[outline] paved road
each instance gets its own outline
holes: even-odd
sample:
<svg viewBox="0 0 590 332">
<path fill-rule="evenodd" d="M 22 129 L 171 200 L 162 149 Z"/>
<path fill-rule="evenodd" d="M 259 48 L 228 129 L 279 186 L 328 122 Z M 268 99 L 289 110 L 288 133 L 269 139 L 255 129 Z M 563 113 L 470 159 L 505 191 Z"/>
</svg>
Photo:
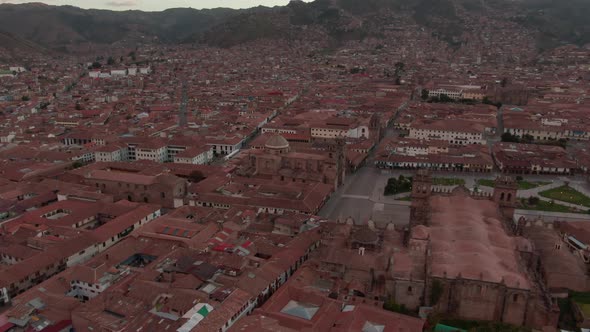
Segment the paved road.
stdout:
<svg viewBox="0 0 590 332">
<path fill-rule="evenodd" d="M 526 219 L 533 220 L 540 218 L 547 222 L 556 221 L 579 222 L 590 222 L 590 215 L 586 214 L 576 213 L 548 212 L 544 211 L 524 210 L 516 209 L 514 220 L 517 221 L 523 215 Z"/>
<path fill-rule="evenodd" d="M 564 182 L 559 180 L 555 180 L 550 183 L 550 184 L 526 190 L 519 190 L 517 194 L 518 198 L 528 198 L 532 196 L 542 197 L 538 195 L 541 193 L 540 192 L 548 190 L 559 187 L 565 184 L 564 183 Z"/>
</svg>

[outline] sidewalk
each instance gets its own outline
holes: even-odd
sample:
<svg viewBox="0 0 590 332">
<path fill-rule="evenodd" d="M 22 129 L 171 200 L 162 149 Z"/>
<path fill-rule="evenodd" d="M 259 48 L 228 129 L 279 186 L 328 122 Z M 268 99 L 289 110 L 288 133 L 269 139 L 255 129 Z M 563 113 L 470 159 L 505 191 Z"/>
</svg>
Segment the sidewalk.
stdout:
<svg viewBox="0 0 590 332">
<path fill-rule="evenodd" d="M 570 181 L 569 186 L 572 188 L 576 190 L 585 195 L 590 197 L 590 189 L 586 183 L 571 183 Z"/>
<path fill-rule="evenodd" d="M 526 190 L 519 190 L 517 194 L 517 197 L 522 198 L 528 198 L 532 196 L 542 197 L 539 194 L 544 191 L 556 188 L 564 185 L 564 182 L 559 180 L 554 180 L 553 182 L 547 185 L 534 188 Z"/>
<path fill-rule="evenodd" d="M 552 202 L 552 201 L 558 204 L 566 206 L 577 209 L 581 211 L 586 211 L 590 210 L 590 208 L 585 206 L 579 205 L 574 204 L 558 200 L 554 200 L 544 197 L 540 196 L 536 196 L 541 200 L 547 202 Z"/>
</svg>

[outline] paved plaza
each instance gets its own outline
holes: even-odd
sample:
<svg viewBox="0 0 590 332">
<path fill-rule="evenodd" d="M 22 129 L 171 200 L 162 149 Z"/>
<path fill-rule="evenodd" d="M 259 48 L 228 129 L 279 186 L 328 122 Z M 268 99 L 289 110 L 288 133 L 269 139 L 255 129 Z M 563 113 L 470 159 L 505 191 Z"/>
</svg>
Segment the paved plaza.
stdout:
<svg viewBox="0 0 590 332">
<path fill-rule="evenodd" d="M 345 220 L 350 217 L 359 225 L 366 224 L 371 218 L 377 225 L 382 227 L 391 222 L 397 225 L 407 225 L 409 221 L 410 207 L 410 201 L 401 201 L 392 196 L 384 196 L 383 192 L 389 178 L 401 175 L 412 176 L 414 171 L 398 170 L 383 170 L 370 165 L 363 167 L 353 174 L 348 175 L 344 185 L 336 191 L 320 212 L 320 216 L 333 220 Z M 540 181 L 549 182 L 548 185 L 528 190 L 520 190 L 517 195 L 522 198 L 533 196 L 539 197 L 543 200 L 548 200 L 538 195 L 541 191 L 561 186 L 567 183 L 575 189 L 590 196 L 590 189 L 584 177 L 545 176 L 541 175 L 523 176 L 528 181 Z M 478 179 L 495 179 L 498 174 L 494 173 L 468 173 L 434 172 L 433 177 L 439 177 L 460 178 L 465 180 L 465 186 L 470 189 L 474 187 Z M 493 189 L 489 187 L 479 186 L 479 190 L 491 193 Z M 407 196 L 409 193 L 396 196 Z"/>
<path fill-rule="evenodd" d="M 409 202 L 405 201 L 398 201 L 391 197 L 387 197 L 383 196 L 383 191 L 387 181 L 391 176 L 374 167 L 366 166 L 356 172 L 348 177 L 345 183 L 332 197 L 320 212 L 320 216 L 335 220 L 339 219 L 344 220 L 350 217 L 354 219 L 356 224 L 366 224 L 370 218 L 379 226 L 383 226 L 391 222 L 397 225 L 406 225 L 409 221 Z"/>
</svg>

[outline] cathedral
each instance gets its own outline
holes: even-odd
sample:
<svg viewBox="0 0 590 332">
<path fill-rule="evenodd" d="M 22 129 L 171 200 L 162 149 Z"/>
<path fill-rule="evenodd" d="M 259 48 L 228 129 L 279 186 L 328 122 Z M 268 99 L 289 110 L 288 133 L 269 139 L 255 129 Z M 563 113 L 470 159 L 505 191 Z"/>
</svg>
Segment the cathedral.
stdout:
<svg viewBox="0 0 590 332">
<path fill-rule="evenodd" d="M 292 149 L 289 143 L 283 136 L 277 134 L 270 137 L 265 144 L 263 149 L 249 151 L 247 157 L 247 165 L 243 165 L 241 172 L 245 175 L 255 177 L 266 178 L 283 183 L 321 183 L 333 185 L 334 191 L 344 182 L 346 167 L 345 152 L 346 144 L 343 139 L 326 140 L 320 144 L 296 151 Z"/>
<path fill-rule="evenodd" d="M 496 179 L 493 194 L 471 192 L 462 185 L 449 192 L 438 192 L 433 188 L 432 179 L 428 171 L 421 170 L 414 176 L 409 229 L 405 233 L 404 245 L 411 251 L 424 254 L 426 259 L 423 301 L 437 312 L 464 319 L 490 321 L 499 321 L 519 326 L 555 326 L 559 311 L 533 268 L 536 264 L 534 248 L 528 239 L 515 235 L 513 218 L 517 199 L 517 183 L 512 177 L 501 176 Z"/>
<path fill-rule="evenodd" d="M 540 276 L 535 270 L 539 260 L 529 239 L 516 235 L 512 220 L 517 200 L 517 183 L 511 177 L 501 176 L 496 179 L 493 193 L 472 192 L 463 186 L 450 190 L 434 186 L 430 172 L 421 169 L 413 178 L 412 199 L 409 226 L 397 228 L 393 222 L 379 229 L 371 219 L 359 226 L 351 217 L 326 225 L 322 237 L 322 247 L 312 262 L 317 261 L 316 269 L 331 276 L 341 288 L 335 287 L 334 298 L 340 298 L 351 303 L 374 300 L 391 301 L 407 308 L 464 320 L 496 321 L 519 326 L 535 327 L 556 326 L 559 314 L 559 308 L 548 292 Z M 580 289 L 584 289 L 584 279 L 580 278 Z"/>
</svg>

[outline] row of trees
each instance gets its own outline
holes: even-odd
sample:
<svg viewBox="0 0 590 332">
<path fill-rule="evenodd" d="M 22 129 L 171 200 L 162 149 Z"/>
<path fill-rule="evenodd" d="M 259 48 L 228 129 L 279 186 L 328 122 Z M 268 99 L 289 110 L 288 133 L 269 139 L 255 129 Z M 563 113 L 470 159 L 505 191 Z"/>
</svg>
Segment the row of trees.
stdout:
<svg viewBox="0 0 590 332">
<path fill-rule="evenodd" d="M 540 144 L 558 146 L 565 148 L 567 145 L 567 140 L 565 139 L 542 141 L 535 140 L 533 136 L 527 134 L 520 136 L 513 135 L 509 132 L 504 132 L 501 137 L 502 142 L 520 143 L 527 144 Z"/>
</svg>

